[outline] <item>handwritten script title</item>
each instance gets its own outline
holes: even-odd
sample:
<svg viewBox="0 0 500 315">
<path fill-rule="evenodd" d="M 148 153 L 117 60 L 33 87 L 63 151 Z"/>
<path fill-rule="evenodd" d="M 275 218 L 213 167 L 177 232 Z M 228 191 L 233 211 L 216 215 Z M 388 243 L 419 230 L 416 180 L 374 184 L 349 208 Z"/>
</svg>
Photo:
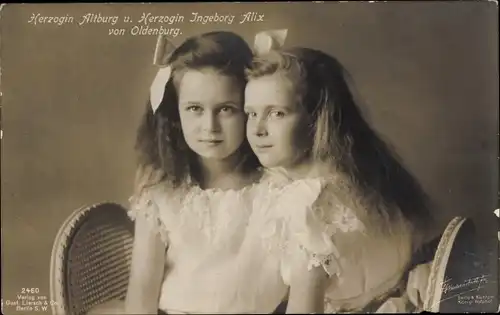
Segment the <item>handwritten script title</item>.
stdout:
<svg viewBox="0 0 500 315">
<path fill-rule="evenodd" d="M 235 23 L 239 24 L 265 22 L 265 14 L 254 11 L 248 11 L 237 15 L 235 14 L 227 14 L 215 13 L 207 15 L 200 14 L 199 12 L 193 12 L 188 16 L 178 14 L 168 15 L 155 15 L 149 12 L 143 12 L 139 17 L 125 16 L 121 17 L 117 15 L 106 15 L 99 13 L 86 13 L 78 17 L 69 14 L 61 16 L 48 16 L 33 12 L 28 21 L 29 24 L 36 25 L 52 25 L 61 26 L 69 24 L 75 24 L 79 26 L 92 25 L 105 25 L 117 27 L 108 29 L 109 35 L 124 35 L 128 33 L 132 35 L 156 35 L 163 34 L 175 37 L 181 34 L 180 28 L 171 26 L 185 23 L 206 25 L 211 24 L 224 24 L 231 25 Z"/>
</svg>

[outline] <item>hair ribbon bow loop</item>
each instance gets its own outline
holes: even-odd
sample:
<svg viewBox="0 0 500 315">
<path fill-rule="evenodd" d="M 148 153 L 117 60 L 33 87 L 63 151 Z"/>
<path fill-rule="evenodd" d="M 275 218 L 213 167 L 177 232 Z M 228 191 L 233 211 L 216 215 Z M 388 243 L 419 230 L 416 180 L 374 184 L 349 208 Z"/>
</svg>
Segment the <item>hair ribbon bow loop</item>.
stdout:
<svg viewBox="0 0 500 315">
<path fill-rule="evenodd" d="M 163 97 L 165 87 L 170 78 L 171 74 L 171 67 L 168 63 L 168 60 L 173 51 L 176 49 L 175 45 L 164 35 L 157 36 L 158 37 L 153 60 L 153 64 L 160 68 L 155 77 L 151 85 L 150 90 L 150 100 L 153 113 L 155 113 L 159 106 Z"/>
<path fill-rule="evenodd" d="M 266 53 L 274 49 L 281 48 L 284 44 L 288 33 L 288 29 L 280 29 L 276 30 L 270 30 L 262 31 L 256 34 L 254 41 L 254 50 L 257 55 L 261 55 Z"/>
</svg>

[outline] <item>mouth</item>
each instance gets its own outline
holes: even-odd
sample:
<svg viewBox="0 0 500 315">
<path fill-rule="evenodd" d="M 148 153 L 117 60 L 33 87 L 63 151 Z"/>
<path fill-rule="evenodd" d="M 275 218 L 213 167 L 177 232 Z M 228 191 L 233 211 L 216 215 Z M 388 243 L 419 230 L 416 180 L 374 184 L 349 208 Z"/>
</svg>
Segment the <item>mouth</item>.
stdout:
<svg viewBox="0 0 500 315">
<path fill-rule="evenodd" d="M 203 139 L 198 141 L 207 145 L 217 145 L 223 142 L 222 140 L 207 139 Z"/>
<path fill-rule="evenodd" d="M 255 145 L 255 150 L 259 152 L 262 152 L 267 150 L 273 147 L 272 145 L 257 145 L 256 147 Z"/>
</svg>

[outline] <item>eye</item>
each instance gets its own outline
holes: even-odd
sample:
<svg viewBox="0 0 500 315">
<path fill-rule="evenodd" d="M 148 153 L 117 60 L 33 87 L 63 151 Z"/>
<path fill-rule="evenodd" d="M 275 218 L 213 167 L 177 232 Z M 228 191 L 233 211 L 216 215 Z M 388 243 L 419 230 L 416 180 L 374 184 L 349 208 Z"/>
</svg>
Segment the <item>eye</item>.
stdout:
<svg viewBox="0 0 500 315">
<path fill-rule="evenodd" d="M 250 118 L 254 118 L 258 115 L 254 112 L 251 112 L 247 111 L 248 112 L 245 112 L 248 117 L 248 118 L 252 119 Z"/>
<path fill-rule="evenodd" d="M 224 106 L 218 109 L 218 114 L 222 115 L 223 117 L 227 116 L 228 117 L 233 116 L 233 115 L 238 113 L 241 111 L 238 107 L 232 106 Z"/>
<path fill-rule="evenodd" d="M 195 113 L 201 112 L 203 109 L 202 110 L 201 106 L 195 105 L 191 105 L 186 108 L 186 112 L 187 111 Z"/>
<path fill-rule="evenodd" d="M 232 107 L 228 106 L 225 106 L 221 108 L 220 111 L 222 113 L 232 113 L 236 111 L 236 109 Z"/>
<path fill-rule="evenodd" d="M 272 118 L 283 118 L 285 115 L 286 114 L 282 111 L 276 110 L 274 110 L 270 112 L 269 115 Z"/>
</svg>

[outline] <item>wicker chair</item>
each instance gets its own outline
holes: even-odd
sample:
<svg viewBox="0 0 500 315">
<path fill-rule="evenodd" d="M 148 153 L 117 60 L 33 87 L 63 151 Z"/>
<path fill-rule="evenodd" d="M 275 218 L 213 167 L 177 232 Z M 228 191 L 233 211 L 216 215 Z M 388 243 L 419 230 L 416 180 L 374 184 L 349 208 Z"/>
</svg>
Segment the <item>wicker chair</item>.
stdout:
<svg viewBox="0 0 500 315">
<path fill-rule="evenodd" d="M 126 209 L 116 203 L 104 203 L 76 210 L 64 223 L 59 230 L 54 243 L 51 260 L 50 279 L 50 290 L 53 314 L 82 315 L 95 306 L 113 300 L 124 299 L 127 289 L 134 233 L 134 225 L 126 213 Z M 437 250 L 434 255 L 434 246 L 430 246 L 430 252 L 423 256 L 434 256 L 423 309 L 430 312 L 496 312 L 498 305 L 498 293 L 496 272 L 484 282 L 482 275 L 489 275 L 495 267 L 487 263 L 488 259 L 486 253 L 497 252 L 483 246 L 476 239 L 475 227 L 471 219 L 457 217 L 450 222 L 439 240 Z M 478 303 L 476 296 L 493 297 L 491 303 Z M 481 283 L 480 288 L 476 285 L 463 285 L 474 278 Z M 286 307 L 286 301 L 274 313 L 282 313 Z M 473 302 L 458 303 L 458 294 L 462 302 L 474 298 Z"/>
<path fill-rule="evenodd" d="M 73 212 L 60 228 L 55 239 L 51 256 L 50 277 L 50 290 L 51 300 L 55 302 L 52 306 L 52 314 L 77 315 L 85 314 L 92 306 L 115 299 L 124 299 L 127 290 L 134 233 L 134 224 L 127 216 L 126 209 L 116 203 L 102 203 L 89 207 L 81 208 Z"/>
<path fill-rule="evenodd" d="M 484 312 L 496 312 L 498 307 L 497 267 L 490 263 L 492 254 L 497 254 L 496 250 L 478 239 L 473 221 L 469 218 L 455 217 L 448 225 L 441 237 L 431 267 L 431 272 L 429 277 L 424 310 L 429 312 L 450 313 L 460 313 L 469 312 L 473 313 Z"/>
</svg>

